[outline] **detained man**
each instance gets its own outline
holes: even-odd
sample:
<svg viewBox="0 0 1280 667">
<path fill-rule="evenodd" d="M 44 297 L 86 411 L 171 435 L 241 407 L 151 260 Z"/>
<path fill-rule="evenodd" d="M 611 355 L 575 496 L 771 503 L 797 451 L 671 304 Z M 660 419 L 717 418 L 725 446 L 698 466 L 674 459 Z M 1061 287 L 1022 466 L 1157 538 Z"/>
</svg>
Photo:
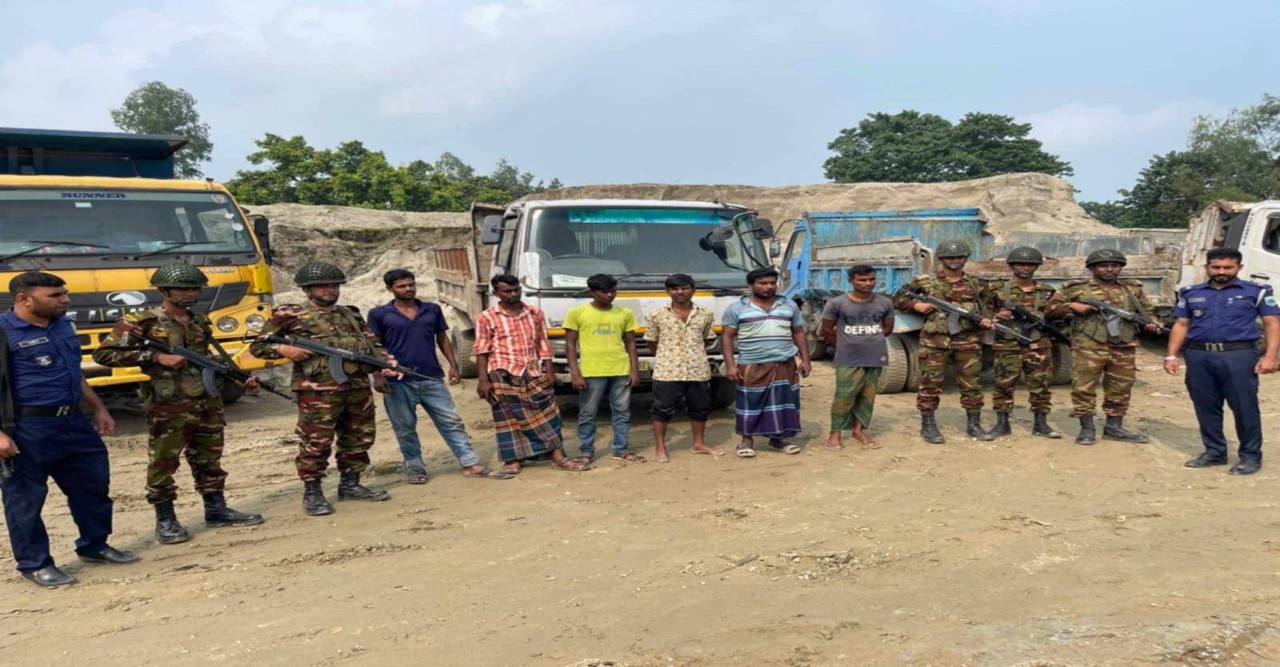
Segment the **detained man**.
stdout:
<svg viewBox="0 0 1280 667">
<path fill-rule="evenodd" d="M 887 336 L 891 334 L 894 326 L 894 305 L 888 297 L 875 294 L 876 274 L 872 266 L 863 264 L 851 267 L 847 274 L 853 290 L 827 301 L 822 314 L 821 336 L 829 344 L 835 347 L 834 365 L 836 373 L 836 386 L 832 404 L 830 433 L 824 445 L 827 450 L 842 450 L 842 431 L 850 430 L 853 438 L 871 450 L 881 446 L 864 432 L 871 421 L 879 380 L 884 367 L 888 365 Z"/>
</svg>

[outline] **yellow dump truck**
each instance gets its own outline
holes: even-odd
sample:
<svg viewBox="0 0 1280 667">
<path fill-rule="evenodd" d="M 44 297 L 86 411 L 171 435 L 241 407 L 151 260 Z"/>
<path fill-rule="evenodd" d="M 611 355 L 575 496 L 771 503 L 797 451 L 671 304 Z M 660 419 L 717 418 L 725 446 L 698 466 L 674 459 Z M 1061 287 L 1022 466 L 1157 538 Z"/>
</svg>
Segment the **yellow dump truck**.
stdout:
<svg viewBox="0 0 1280 667">
<path fill-rule="evenodd" d="M 83 352 L 82 367 L 90 384 L 96 387 L 129 385 L 147 378 L 138 368 L 102 368 L 88 356 L 109 332 L 115 320 L 127 312 L 157 307 L 163 298 L 149 283 L 150 274 L 161 265 L 184 261 L 200 268 L 210 279 L 194 309 L 210 316 L 215 334 L 241 367 L 249 372 L 274 364 L 249 356 L 243 337 L 264 325 L 272 304 L 271 257 L 267 218 L 241 210 L 225 186 L 211 181 L 174 180 L 173 154 L 187 143 L 182 137 L 149 135 L 0 128 L 0 291 L 17 273 L 36 270 L 54 273 L 67 281 L 71 302 L 68 315 L 77 325 Z M 5 289 L 0 296 L 0 309 L 12 307 L 12 297 Z M 229 401 L 240 397 L 232 386 L 223 395 Z"/>
</svg>

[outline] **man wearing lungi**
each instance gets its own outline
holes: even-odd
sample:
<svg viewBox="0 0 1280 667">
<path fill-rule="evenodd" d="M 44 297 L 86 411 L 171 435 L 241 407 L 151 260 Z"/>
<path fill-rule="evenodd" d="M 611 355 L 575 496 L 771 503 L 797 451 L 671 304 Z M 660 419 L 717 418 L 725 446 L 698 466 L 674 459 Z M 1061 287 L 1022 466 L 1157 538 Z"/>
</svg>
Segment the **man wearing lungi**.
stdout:
<svg viewBox="0 0 1280 667">
<path fill-rule="evenodd" d="M 823 309 L 821 333 L 824 340 L 836 350 L 833 364 L 836 372 L 836 387 L 831 409 L 831 425 L 825 448 L 832 451 L 843 449 L 842 431 L 850 430 L 854 439 L 870 450 L 881 446 L 864 432 L 871 420 L 880 376 L 888 361 L 887 337 L 892 333 L 894 325 L 894 306 L 888 297 L 874 293 L 877 280 L 875 268 L 864 263 L 850 267 L 847 274 L 853 290 L 829 300 Z"/>
<path fill-rule="evenodd" d="M 520 282 L 514 275 L 504 274 L 492 277 L 491 285 L 498 302 L 480 314 L 476 322 L 476 339 L 473 351 L 477 358 L 478 374 L 477 394 L 491 404 L 499 456 L 504 463 L 502 471 L 509 474 L 519 474 L 526 460 L 549 454 L 554 464 L 562 470 L 581 471 L 590 469 L 589 463 L 567 459 L 562 449 L 561 420 L 554 393 L 555 374 L 544 314 L 539 308 L 522 303 Z"/>
<path fill-rule="evenodd" d="M 770 449 L 788 454 L 798 454 L 801 448 L 788 440 L 800 432 L 799 377 L 807 377 L 811 369 L 803 319 L 798 307 L 786 299 L 777 297 L 778 272 L 772 268 L 760 268 L 747 273 L 747 282 L 752 292 L 727 308 L 722 318 L 726 376 L 737 384 L 735 430 L 742 438 L 735 453 L 742 458 L 755 457 L 754 437 L 767 437 Z"/>
</svg>

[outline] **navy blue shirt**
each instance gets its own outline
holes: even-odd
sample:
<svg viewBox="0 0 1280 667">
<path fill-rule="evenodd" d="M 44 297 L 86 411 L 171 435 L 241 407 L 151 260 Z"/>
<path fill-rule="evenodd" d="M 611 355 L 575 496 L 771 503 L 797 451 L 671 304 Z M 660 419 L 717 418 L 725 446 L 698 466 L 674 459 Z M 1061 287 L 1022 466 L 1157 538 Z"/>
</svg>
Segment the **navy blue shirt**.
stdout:
<svg viewBox="0 0 1280 667">
<path fill-rule="evenodd" d="M 1271 286 L 1238 279 L 1220 288 L 1214 288 L 1207 282 L 1185 288 L 1179 292 L 1179 297 L 1173 313 L 1176 318 L 1187 318 L 1191 320 L 1187 336 L 1190 341 L 1216 343 L 1258 340 L 1262 336 L 1256 323 L 1260 316 L 1280 316 L 1280 310 Z"/>
<path fill-rule="evenodd" d="M 433 378 L 444 378 L 444 373 L 436 353 L 436 334 L 449 330 L 442 309 L 434 303 L 417 301 L 417 312 L 412 322 L 394 307 L 394 301 L 374 308 L 369 312 L 368 321 L 370 328 L 381 340 L 383 344 L 401 366 Z M 403 381 L 413 380 L 407 377 Z"/>
<path fill-rule="evenodd" d="M 83 399 L 81 360 L 81 348 L 74 324 L 64 316 L 52 319 L 47 327 L 38 326 L 21 319 L 11 310 L 0 314 L 0 324 L 5 330 L 8 340 L 13 401 L 15 405 L 32 406 L 54 406 L 79 404 Z"/>
</svg>

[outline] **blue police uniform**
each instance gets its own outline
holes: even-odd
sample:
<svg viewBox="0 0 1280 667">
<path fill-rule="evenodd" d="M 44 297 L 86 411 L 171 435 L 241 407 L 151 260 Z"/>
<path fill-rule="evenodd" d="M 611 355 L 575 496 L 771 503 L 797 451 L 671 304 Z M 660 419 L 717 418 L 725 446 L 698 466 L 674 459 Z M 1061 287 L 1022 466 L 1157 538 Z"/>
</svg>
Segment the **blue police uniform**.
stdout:
<svg viewBox="0 0 1280 667">
<path fill-rule="evenodd" d="M 14 439 L 21 453 L 12 460 L 14 474 L 0 486 L 11 546 L 19 571 L 30 572 L 53 565 L 47 532 L 41 516 L 50 476 L 66 495 L 68 506 L 81 535 L 76 541 L 76 553 L 93 555 L 105 547 L 112 528 L 112 501 L 109 495 L 109 467 L 106 446 L 78 405 L 83 399 L 80 344 L 73 324 L 63 316 L 50 321 L 48 327 L 35 326 L 9 311 L 0 314 L 0 325 L 8 338 L 10 387 L 15 413 Z"/>
<path fill-rule="evenodd" d="M 1259 316 L 1280 316 L 1280 310 L 1271 286 L 1237 279 L 1219 289 L 1204 282 L 1181 290 L 1173 316 L 1190 320 L 1184 353 L 1186 364 L 1186 384 L 1198 419 L 1202 441 L 1208 454 L 1216 458 L 1227 459 L 1227 444 L 1223 429 L 1223 400 L 1232 408 L 1238 440 L 1240 460 L 1262 461 L 1262 427 L 1258 397 L 1259 379 L 1254 369 L 1260 355 L 1258 340 L 1262 336 L 1257 323 Z"/>
</svg>

